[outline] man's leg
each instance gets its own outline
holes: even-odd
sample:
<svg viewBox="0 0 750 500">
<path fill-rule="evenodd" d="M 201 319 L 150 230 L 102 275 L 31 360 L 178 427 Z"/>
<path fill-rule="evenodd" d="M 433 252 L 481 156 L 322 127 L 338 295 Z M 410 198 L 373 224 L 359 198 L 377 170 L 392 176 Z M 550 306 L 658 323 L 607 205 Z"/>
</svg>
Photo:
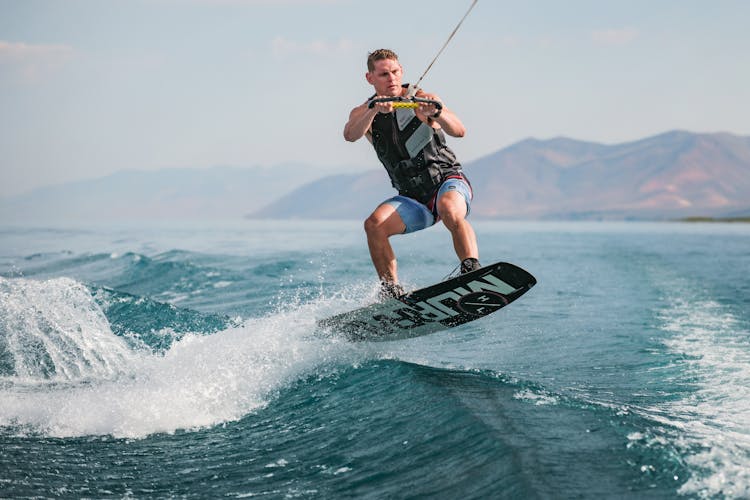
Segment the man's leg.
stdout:
<svg viewBox="0 0 750 500">
<path fill-rule="evenodd" d="M 396 256 L 389 242 L 389 236 L 405 233 L 406 227 L 395 207 L 387 203 L 383 203 L 377 207 L 373 213 L 366 219 L 364 226 L 371 258 L 381 282 L 394 284 L 398 282 Z"/>
<path fill-rule="evenodd" d="M 451 234 L 455 251 L 460 261 L 470 258 L 478 259 L 479 255 L 477 242 L 475 233 L 471 225 L 466 219 L 467 211 L 468 213 L 467 201 L 463 194 L 454 190 L 446 192 L 438 199 L 437 206 L 438 212 L 444 224 Z"/>
</svg>

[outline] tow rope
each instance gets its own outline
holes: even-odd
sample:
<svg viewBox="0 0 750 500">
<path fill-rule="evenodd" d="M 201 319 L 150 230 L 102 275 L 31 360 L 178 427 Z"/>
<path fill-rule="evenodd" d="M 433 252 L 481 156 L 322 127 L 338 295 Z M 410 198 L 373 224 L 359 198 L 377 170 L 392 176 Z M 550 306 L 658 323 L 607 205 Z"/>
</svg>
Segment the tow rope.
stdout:
<svg viewBox="0 0 750 500">
<path fill-rule="evenodd" d="M 469 8 L 466 12 L 436 55 L 415 84 L 409 86 L 407 97 L 414 97 L 419 88 L 419 85 L 428 72 L 455 35 L 466 18 L 479 0 L 473 0 Z"/>
</svg>

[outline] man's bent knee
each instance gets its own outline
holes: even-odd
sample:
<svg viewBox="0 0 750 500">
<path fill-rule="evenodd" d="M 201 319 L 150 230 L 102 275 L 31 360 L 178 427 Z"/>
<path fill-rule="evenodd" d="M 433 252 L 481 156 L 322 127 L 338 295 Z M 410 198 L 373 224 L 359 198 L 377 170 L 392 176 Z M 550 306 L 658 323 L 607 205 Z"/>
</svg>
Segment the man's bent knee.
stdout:
<svg viewBox="0 0 750 500">
<path fill-rule="evenodd" d="M 453 226 L 464 220 L 468 214 L 468 208 L 465 200 L 463 196 L 455 192 L 455 196 L 446 195 L 441 198 L 438 207 L 438 212 L 445 225 Z"/>
<path fill-rule="evenodd" d="M 365 232 L 369 235 L 374 234 L 382 227 L 382 220 L 373 213 L 364 221 L 364 228 Z"/>
<path fill-rule="evenodd" d="M 364 221 L 364 229 L 368 236 L 375 237 L 389 237 L 393 235 L 403 233 L 405 227 L 403 222 L 397 212 L 393 208 L 388 205 L 381 205 Z"/>
</svg>

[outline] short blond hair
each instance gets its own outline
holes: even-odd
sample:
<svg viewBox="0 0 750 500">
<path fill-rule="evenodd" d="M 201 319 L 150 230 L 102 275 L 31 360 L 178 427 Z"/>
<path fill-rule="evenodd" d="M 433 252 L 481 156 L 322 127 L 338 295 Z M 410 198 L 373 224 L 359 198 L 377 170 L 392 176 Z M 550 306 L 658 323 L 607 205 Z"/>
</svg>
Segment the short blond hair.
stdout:
<svg viewBox="0 0 750 500">
<path fill-rule="evenodd" d="M 368 71 L 371 72 L 374 70 L 374 66 L 375 62 L 381 60 L 390 59 L 398 61 L 398 57 L 396 53 L 389 49 L 378 49 L 368 54 L 367 63 Z"/>
</svg>

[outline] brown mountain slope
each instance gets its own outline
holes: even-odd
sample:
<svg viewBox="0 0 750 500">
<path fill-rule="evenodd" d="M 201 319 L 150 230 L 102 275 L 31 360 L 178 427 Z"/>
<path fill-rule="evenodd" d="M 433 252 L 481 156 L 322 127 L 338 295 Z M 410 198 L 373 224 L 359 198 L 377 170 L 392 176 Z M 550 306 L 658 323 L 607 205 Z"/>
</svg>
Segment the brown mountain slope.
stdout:
<svg viewBox="0 0 750 500">
<path fill-rule="evenodd" d="M 714 216 L 750 212 L 750 138 L 723 133 L 707 134 L 674 131 L 632 142 L 608 145 L 558 138 L 547 140 L 527 139 L 463 166 L 474 187 L 475 199 L 472 209 L 473 216 L 484 218 L 631 218 L 657 219 L 701 215 Z M 377 203 L 394 192 L 387 187 L 387 174 L 381 169 L 357 175 L 329 177 L 304 186 L 253 215 L 257 217 L 331 218 L 336 214 L 360 218 L 368 214 Z"/>
</svg>

